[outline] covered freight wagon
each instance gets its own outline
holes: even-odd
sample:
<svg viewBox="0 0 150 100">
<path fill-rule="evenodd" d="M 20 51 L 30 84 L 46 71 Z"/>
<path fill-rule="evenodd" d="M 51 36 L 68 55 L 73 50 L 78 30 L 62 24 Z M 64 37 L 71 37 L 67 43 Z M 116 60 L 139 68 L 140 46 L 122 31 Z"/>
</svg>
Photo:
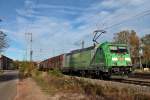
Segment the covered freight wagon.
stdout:
<svg viewBox="0 0 150 100">
<path fill-rule="evenodd" d="M 0 55 L 0 69 L 3 70 L 8 70 L 13 69 L 13 60 L 3 55 Z"/>
<path fill-rule="evenodd" d="M 39 66 L 39 70 L 44 70 L 55 69 L 53 68 L 57 69 L 55 68 L 60 69 L 63 67 L 63 62 L 64 54 L 56 56 L 55 57 L 49 58 L 41 62 L 40 62 Z"/>
</svg>

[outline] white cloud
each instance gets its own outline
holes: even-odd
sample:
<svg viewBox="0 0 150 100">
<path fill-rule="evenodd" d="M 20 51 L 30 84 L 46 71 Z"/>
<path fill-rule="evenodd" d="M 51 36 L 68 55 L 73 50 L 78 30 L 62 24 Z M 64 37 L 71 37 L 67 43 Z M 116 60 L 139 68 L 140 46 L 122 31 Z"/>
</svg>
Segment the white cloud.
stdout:
<svg viewBox="0 0 150 100">
<path fill-rule="evenodd" d="M 47 8 L 54 9 L 61 9 L 74 10 L 72 11 L 76 10 L 81 11 L 86 11 L 84 9 L 80 7 L 66 6 L 61 5 L 57 5 L 43 4 L 37 4 L 39 5 L 35 6 L 35 8 L 38 8 L 42 9 L 40 8 L 47 9 Z"/>
<path fill-rule="evenodd" d="M 30 17 L 34 17 L 33 13 L 34 14 L 39 14 L 39 13 L 32 9 L 27 9 L 29 10 L 23 9 L 16 9 L 17 14 L 23 16 Z"/>
</svg>

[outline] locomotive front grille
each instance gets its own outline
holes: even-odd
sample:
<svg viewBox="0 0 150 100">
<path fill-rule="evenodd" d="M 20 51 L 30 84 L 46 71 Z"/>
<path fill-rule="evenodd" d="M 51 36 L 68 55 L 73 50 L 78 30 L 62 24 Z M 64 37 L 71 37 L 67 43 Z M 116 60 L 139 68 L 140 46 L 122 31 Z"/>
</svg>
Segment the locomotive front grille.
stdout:
<svg viewBox="0 0 150 100">
<path fill-rule="evenodd" d="M 113 74 L 117 74 L 128 73 L 130 72 L 130 67 L 113 67 L 111 70 L 112 75 Z"/>
</svg>

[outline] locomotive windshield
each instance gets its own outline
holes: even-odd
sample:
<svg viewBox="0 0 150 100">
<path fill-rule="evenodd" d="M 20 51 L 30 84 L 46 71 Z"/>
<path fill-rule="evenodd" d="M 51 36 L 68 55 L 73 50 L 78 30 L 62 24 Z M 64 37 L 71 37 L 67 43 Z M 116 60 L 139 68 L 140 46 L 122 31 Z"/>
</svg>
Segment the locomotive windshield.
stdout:
<svg viewBox="0 0 150 100">
<path fill-rule="evenodd" d="M 110 52 L 113 53 L 128 53 L 127 47 L 123 46 L 110 46 Z"/>
</svg>

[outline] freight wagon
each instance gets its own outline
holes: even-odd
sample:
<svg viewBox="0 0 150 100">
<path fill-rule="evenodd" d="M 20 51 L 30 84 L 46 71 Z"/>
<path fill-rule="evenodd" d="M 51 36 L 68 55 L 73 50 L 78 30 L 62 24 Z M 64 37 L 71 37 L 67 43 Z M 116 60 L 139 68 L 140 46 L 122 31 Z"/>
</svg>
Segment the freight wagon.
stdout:
<svg viewBox="0 0 150 100">
<path fill-rule="evenodd" d="M 47 71 L 45 70 L 55 69 L 53 68 L 61 69 L 62 65 L 63 67 L 63 63 L 64 59 L 63 61 L 64 55 L 63 53 L 62 55 L 56 56 L 45 60 L 41 62 L 40 62 L 39 66 L 39 70 L 44 70 Z"/>
<path fill-rule="evenodd" d="M 0 55 L 0 70 L 8 70 L 13 69 L 13 60 L 3 55 Z"/>
<path fill-rule="evenodd" d="M 52 69 L 56 68 L 61 70 L 64 73 L 68 73 L 73 74 L 71 73 L 79 74 L 83 76 L 89 75 L 98 77 L 103 78 L 108 78 L 112 75 L 118 75 L 123 74 L 128 75 L 131 71 L 131 66 L 132 66 L 130 54 L 128 50 L 127 45 L 123 44 L 117 44 L 105 42 L 101 44 L 96 46 L 92 46 L 87 48 L 75 50 L 70 52 L 70 53 L 63 54 L 46 60 L 41 62 L 40 64 L 40 68 L 48 70 L 48 69 Z"/>
</svg>

